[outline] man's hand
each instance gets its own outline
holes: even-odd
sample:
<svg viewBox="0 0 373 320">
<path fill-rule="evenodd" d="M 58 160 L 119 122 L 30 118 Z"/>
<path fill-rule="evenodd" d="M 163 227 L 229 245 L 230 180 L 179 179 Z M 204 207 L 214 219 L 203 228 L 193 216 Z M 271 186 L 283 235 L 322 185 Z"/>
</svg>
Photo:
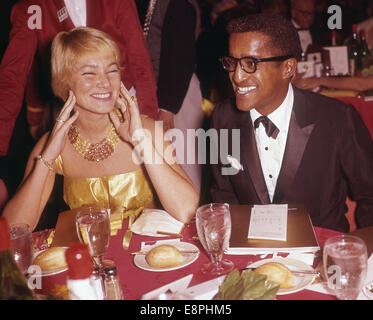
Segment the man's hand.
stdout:
<svg viewBox="0 0 373 320">
<path fill-rule="evenodd" d="M 163 126 L 164 132 L 166 132 L 170 129 L 173 129 L 174 127 L 174 114 L 171 112 L 167 111 L 163 109 L 160 109 L 159 112 L 158 117 L 159 115 L 159 120 L 163 121 Z"/>
</svg>

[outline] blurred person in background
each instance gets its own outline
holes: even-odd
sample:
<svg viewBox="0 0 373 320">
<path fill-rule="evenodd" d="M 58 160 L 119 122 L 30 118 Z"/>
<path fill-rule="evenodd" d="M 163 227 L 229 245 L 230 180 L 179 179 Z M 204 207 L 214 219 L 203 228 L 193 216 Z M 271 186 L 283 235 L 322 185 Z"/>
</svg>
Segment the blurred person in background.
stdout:
<svg viewBox="0 0 373 320">
<path fill-rule="evenodd" d="M 245 3 L 226 10 L 220 13 L 211 29 L 210 30 L 206 30 L 200 34 L 197 44 L 197 74 L 201 82 L 202 93 L 207 102 L 205 108 L 208 115 L 212 111 L 213 105 L 226 99 L 226 98 L 233 97 L 231 88 L 231 84 L 226 73 L 219 62 L 219 58 L 227 54 L 228 50 L 228 40 L 229 36 L 226 27 L 231 20 L 248 14 L 257 12 L 256 7 Z"/>
<path fill-rule="evenodd" d="M 171 129 L 181 130 L 184 140 L 178 137 L 174 142 L 177 157 L 179 162 L 199 191 L 201 178 L 201 170 L 197 156 L 197 139 L 194 145 L 188 146 L 187 129 L 200 129 L 203 123 L 202 98 L 200 83 L 195 73 L 196 65 L 196 41 L 200 31 L 200 9 L 196 0 L 148 0 L 148 6 L 144 6 L 144 0 L 137 1 L 140 19 L 143 23 L 144 34 L 147 42 L 157 86 L 157 94 L 159 109 L 159 120 L 163 121 L 163 127 L 166 132 Z M 172 131 L 168 132 L 172 135 Z"/>
<path fill-rule="evenodd" d="M 272 14 L 279 14 L 287 18 L 289 17 L 289 10 L 288 3 L 284 0 L 260 0 L 260 11 L 261 13 Z"/>
<path fill-rule="evenodd" d="M 312 35 L 310 29 L 314 21 L 315 11 L 315 0 L 291 0 L 290 5 L 291 21 L 296 29 L 297 29 L 301 44 L 303 53 L 306 53 L 309 46 L 313 44 L 313 40 Z"/>
<path fill-rule="evenodd" d="M 218 0 L 212 2 L 211 17 L 211 25 L 215 25 L 217 19 L 221 12 L 222 13 L 224 11 L 238 6 L 239 3 L 235 0 Z"/>
</svg>

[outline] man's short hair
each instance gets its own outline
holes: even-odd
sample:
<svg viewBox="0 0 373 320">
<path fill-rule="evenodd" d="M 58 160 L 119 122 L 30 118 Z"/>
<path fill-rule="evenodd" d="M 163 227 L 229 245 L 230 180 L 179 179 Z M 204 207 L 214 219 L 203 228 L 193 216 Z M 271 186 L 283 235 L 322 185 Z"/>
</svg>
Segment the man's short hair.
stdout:
<svg viewBox="0 0 373 320">
<path fill-rule="evenodd" d="M 228 25 L 227 29 L 229 34 L 235 33 L 254 32 L 258 32 L 266 35 L 270 37 L 272 45 L 272 47 L 278 50 L 280 55 L 293 55 L 298 60 L 300 59 L 302 50 L 297 30 L 290 21 L 290 20 L 280 15 L 264 14 L 251 14 L 249 15 L 232 20 Z"/>
</svg>

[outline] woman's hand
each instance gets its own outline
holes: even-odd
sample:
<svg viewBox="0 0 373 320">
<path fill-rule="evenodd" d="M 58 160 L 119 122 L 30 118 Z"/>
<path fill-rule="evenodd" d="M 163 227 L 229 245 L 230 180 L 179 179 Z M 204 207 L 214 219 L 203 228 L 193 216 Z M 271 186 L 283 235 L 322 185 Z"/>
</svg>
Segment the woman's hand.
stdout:
<svg viewBox="0 0 373 320">
<path fill-rule="evenodd" d="M 79 115 L 79 113 L 77 110 L 70 118 L 70 114 L 74 107 L 76 102 L 76 98 L 72 91 L 70 91 L 69 96 L 58 117 L 49 137 L 45 148 L 43 152 L 43 157 L 48 161 L 53 162 L 59 155 L 62 151 L 65 145 L 67 139 L 67 135 L 71 125 L 75 122 Z"/>
<path fill-rule="evenodd" d="M 134 145 L 134 134 L 137 130 L 142 129 L 142 124 L 139 110 L 136 103 L 136 98 L 131 96 L 130 94 L 123 84 L 121 82 L 121 87 L 120 94 L 117 100 L 117 104 L 118 104 L 123 115 L 123 121 L 120 120 L 116 111 L 112 110 L 109 115 L 113 123 L 116 130 L 122 139 Z"/>
</svg>

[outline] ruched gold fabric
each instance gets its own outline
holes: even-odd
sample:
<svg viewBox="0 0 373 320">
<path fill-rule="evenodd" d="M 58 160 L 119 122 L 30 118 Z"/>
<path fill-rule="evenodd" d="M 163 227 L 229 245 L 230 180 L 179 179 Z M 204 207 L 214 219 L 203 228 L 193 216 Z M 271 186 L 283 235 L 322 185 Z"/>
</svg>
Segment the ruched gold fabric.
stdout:
<svg viewBox="0 0 373 320">
<path fill-rule="evenodd" d="M 125 211 L 132 210 L 136 210 L 141 207 L 146 208 L 155 208 L 156 206 L 152 188 L 150 181 L 143 169 L 126 173 L 109 176 L 93 178 L 73 178 L 64 176 L 64 183 L 63 190 L 65 203 L 72 209 L 78 208 L 87 205 L 100 205 L 108 208 L 125 207 Z M 56 164 L 63 173 L 62 159 L 60 155 L 56 160 Z"/>
</svg>

